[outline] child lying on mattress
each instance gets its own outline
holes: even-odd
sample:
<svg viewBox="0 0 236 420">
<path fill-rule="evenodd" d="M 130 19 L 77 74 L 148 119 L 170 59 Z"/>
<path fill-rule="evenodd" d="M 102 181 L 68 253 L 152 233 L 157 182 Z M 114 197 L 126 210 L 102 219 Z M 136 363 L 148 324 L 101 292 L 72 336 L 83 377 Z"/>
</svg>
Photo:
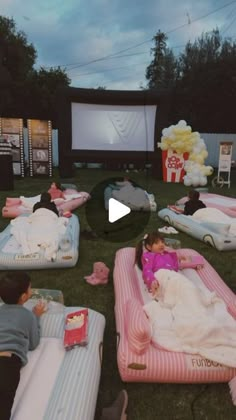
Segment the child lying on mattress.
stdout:
<svg viewBox="0 0 236 420">
<path fill-rule="evenodd" d="M 29 275 L 22 271 L 16 272 L 9 272 L 0 279 L 0 296 L 4 303 L 0 308 L 0 409 L 1 413 L 0 416 L 1 420 L 9 420 L 11 416 L 11 412 L 17 387 L 20 379 L 20 370 L 27 362 L 27 354 L 28 350 L 33 350 L 39 345 L 40 336 L 39 317 L 46 311 L 45 304 L 39 303 L 33 307 L 32 312 L 22 306 L 31 296 L 31 283 Z"/>
<path fill-rule="evenodd" d="M 61 198 L 64 199 L 64 193 L 63 193 L 61 184 L 58 182 L 52 182 L 52 183 L 48 191 L 48 192 L 51 196 L 52 201 L 53 200 Z"/>
<path fill-rule="evenodd" d="M 190 190 L 188 194 L 188 200 L 185 204 L 184 209 L 184 214 L 187 215 L 192 215 L 198 210 L 206 207 L 206 205 L 199 199 L 200 195 L 199 191 L 195 190 Z"/>
<path fill-rule="evenodd" d="M 187 261 L 186 257 L 182 257 L 178 258 L 176 252 L 167 250 L 165 244 L 164 239 L 159 233 L 154 231 L 148 234 L 145 234 L 144 238 L 137 244 L 136 249 L 135 258 L 135 262 L 142 271 L 144 281 L 147 286 L 149 291 L 154 295 L 155 295 L 158 288 L 159 284 L 155 276 L 156 272 L 161 269 L 165 269 L 177 271 L 181 268 L 191 266 L 191 260 Z"/>
<path fill-rule="evenodd" d="M 41 195 L 40 201 L 34 204 L 33 209 L 33 213 L 37 210 L 41 208 L 45 208 L 52 211 L 58 216 L 59 216 L 59 213 L 55 204 L 52 200 L 51 196 L 49 192 L 43 192 Z"/>
</svg>

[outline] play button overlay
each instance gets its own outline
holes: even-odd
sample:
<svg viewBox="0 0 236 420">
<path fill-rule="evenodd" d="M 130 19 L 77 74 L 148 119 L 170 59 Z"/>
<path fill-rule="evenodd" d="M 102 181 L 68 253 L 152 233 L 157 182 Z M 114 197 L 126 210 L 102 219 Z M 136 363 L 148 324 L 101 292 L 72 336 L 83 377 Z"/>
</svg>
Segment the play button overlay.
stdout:
<svg viewBox="0 0 236 420">
<path fill-rule="evenodd" d="M 113 223 L 129 214 L 131 211 L 131 209 L 127 206 L 121 203 L 115 199 L 114 198 L 110 198 L 109 200 L 108 207 L 108 219 L 110 223 Z"/>
<path fill-rule="evenodd" d="M 124 243 L 134 239 L 144 231 L 149 221 L 150 215 L 150 210 L 146 198 L 148 189 L 147 185 L 138 184 L 133 180 L 128 179 L 132 187 L 121 177 L 108 178 L 96 184 L 90 193 L 91 199 L 85 204 L 86 220 L 90 230 L 94 236 L 112 242 L 120 242 Z M 83 221 L 80 228 L 83 232 Z M 144 196 L 144 203 L 141 201 Z"/>
</svg>

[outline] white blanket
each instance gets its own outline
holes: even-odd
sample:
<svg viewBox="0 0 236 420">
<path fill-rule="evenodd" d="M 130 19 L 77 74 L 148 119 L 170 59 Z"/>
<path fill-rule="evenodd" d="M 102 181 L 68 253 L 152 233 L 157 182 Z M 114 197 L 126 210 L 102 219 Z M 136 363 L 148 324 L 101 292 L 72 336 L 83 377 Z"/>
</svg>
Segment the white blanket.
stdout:
<svg viewBox="0 0 236 420">
<path fill-rule="evenodd" d="M 40 208 L 33 213 L 28 217 L 20 216 L 11 221 L 11 233 L 15 238 L 21 247 L 21 251 L 23 255 L 39 252 L 41 249 L 45 249 L 45 256 L 47 260 L 55 260 L 57 251 L 59 246 L 59 238 L 66 233 L 66 226 L 69 220 L 63 217 L 58 217 L 55 213 L 48 209 Z"/>
<path fill-rule="evenodd" d="M 183 275 L 166 269 L 160 269 L 156 275 L 160 284 L 157 296 L 158 301 L 154 300 L 145 305 L 144 309 L 151 322 L 153 330 L 153 341 L 167 350 L 197 354 L 219 363 L 236 368 L 236 322 L 232 316 L 228 313 L 226 306 L 223 300 L 216 296 L 215 292 L 210 292 L 204 285 L 200 288 L 197 287 Z"/>
<path fill-rule="evenodd" d="M 194 220 L 207 222 L 211 222 L 227 224 L 229 225 L 229 234 L 235 236 L 236 236 L 236 219 L 229 216 L 224 213 L 221 210 L 214 208 L 207 207 L 209 208 L 205 208 L 197 210 L 192 216 L 188 216 L 188 217 L 192 217 Z"/>
<path fill-rule="evenodd" d="M 124 182 L 124 186 L 123 186 L 118 190 L 114 190 L 112 194 L 114 198 L 123 203 L 133 208 L 138 210 L 142 208 L 146 208 L 150 207 L 150 203 L 149 201 L 147 192 L 141 189 L 142 188 L 134 187 L 131 183 L 127 182 Z"/>
<path fill-rule="evenodd" d="M 38 195 L 30 197 L 20 196 L 20 198 L 22 206 L 28 209 L 31 209 L 32 211 L 34 204 L 35 204 L 40 201 L 41 197 L 41 193 L 40 195 Z"/>
</svg>

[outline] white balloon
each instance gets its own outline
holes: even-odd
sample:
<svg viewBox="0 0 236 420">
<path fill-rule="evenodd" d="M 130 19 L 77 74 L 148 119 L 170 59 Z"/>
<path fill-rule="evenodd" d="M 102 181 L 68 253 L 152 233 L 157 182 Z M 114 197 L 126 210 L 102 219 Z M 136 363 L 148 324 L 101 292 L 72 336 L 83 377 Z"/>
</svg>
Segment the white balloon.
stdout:
<svg viewBox="0 0 236 420">
<path fill-rule="evenodd" d="M 199 176 L 199 169 L 196 167 L 195 166 L 192 170 L 193 177 L 194 176 Z"/>
<path fill-rule="evenodd" d="M 205 145 L 205 143 L 203 139 L 201 137 L 198 142 L 198 144 L 206 146 Z"/>
<path fill-rule="evenodd" d="M 201 150 L 198 144 L 193 148 L 193 153 L 195 154 L 199 154 Z"/>
<path fill-rule="evenodd" d="M 185 120 L 180 120 L 177 125 L 180 127 L 186 127 L 187 124 Z"/>
<path fill-rule="evenodd" d="M 192 185 L 195 187 L 199 185 L 199 177 L 195 176 L 192 178 Z"/>
<path fill-rule="evenodd" d="M 190 186 L 191 185 L 191 181 L 189 177 L 187 176 L 185 176 L 184 179 L 184 185 L 186 186 Z"/>
<path fill-rule="evenodd" d="M 203 186 L 207 184 L 207 178 L 205 177 L 200 177 L 200 181 L 199 179 L 200 183 L 199 181 L 200 186 Z"/>
<path fill-rule="evenodd" d="M 162 135 L 166 137 L 167 135 L 168 137 L 168 129 L 166 128 L 165 127 L 162 131 Z"/>
</svg>

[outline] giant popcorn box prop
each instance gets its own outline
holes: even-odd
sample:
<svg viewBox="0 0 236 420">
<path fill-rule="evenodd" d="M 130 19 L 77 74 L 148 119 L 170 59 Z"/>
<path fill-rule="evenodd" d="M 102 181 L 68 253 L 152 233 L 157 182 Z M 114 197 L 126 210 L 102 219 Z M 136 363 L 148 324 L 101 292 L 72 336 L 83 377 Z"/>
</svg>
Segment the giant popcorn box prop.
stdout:
<svg viewBox="0 0 236 420">
<path fill-rule="evenodd" d="M 68 314 L 65 321 L 64 340 L 64 346 L 66 350 L 69 350 L 76 346 L 86 346 L 88 342 L 88 310 L 87 308 Z"/>
<path fill-rule="evenodd" d="M 171 149 L 166 150 L 162 151 L 162 162 L 163 180 L 166 182 L 177 182 L 175 183 L 183 182 L 183 178 L 185 174 L 184 166 L 185 162 L 186 161 L 187 161 L 189 157 L 189 153 L 188 152 L 182 153 L 184 154 L 177 153 Z"/>
</svg>

